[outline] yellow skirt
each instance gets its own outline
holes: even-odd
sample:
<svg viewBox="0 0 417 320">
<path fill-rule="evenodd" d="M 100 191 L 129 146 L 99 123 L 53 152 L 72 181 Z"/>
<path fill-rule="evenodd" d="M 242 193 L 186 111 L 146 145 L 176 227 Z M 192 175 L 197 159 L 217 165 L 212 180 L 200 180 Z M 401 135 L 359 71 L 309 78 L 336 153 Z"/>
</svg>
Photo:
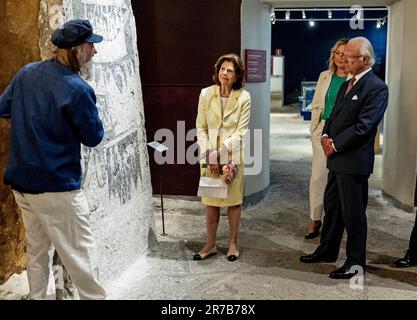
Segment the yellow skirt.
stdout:
<svg viewBox="0 0 417 320">
<path fill-rule="evenodd" d="M 242 160 L 241 164 L 237 165 L 238 170 L 232 182 L 228 186 L 228 195 L 226 199 L 221 199 L 201 197 L 201 202 L 206 205 L 218 207 L 226 207 L 240 205 L 243 203 L 244 176 L 244 166 Z M 200 167 L 200 172 L 201 176 L 206 175 L 207 168 Z M 216 177 L 208 172 L 207 172 L 207 177 Z"/>
</svg>

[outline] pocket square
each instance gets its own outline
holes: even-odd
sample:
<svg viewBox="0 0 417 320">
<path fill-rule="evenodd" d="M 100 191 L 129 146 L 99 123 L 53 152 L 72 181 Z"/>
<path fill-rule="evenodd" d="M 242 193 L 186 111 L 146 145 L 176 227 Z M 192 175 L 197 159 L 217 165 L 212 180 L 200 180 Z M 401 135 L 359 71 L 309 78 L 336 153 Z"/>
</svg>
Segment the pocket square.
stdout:
<svg viewBox="0 0 417 320">
<path fill-rule="evenodd" d="M 357 94 L 356 96 L 355 94 L 352 98 L 352 100 L 358 100 Z"/>
</svg>

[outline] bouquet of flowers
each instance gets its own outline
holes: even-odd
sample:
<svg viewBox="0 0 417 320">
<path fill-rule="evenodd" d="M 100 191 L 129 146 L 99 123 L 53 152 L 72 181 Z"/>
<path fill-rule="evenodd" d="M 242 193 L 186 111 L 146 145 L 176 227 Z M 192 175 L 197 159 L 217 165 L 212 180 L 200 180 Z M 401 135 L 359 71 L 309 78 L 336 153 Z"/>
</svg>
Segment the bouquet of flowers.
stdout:
<svg viewBox="0 0 417 320">
<path fill-rule="evenodd" d="M 226 183 L 231 183 L 233 180 L 238 170 L 238 169 L 234 162 L 231 160 L 226 164 L 222 166 L 222 170 L 221 179 Z"/>
</svg>

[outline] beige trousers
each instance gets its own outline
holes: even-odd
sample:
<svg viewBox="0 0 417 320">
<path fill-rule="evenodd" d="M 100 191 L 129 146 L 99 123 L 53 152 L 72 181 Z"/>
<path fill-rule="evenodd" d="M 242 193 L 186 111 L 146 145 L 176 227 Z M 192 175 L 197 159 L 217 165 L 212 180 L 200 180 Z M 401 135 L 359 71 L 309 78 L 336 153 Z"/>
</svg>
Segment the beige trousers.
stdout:
<svg viewBox="0 0 417 320">
<path fill-rule="evenodd" d="M 311 134 L 313 155 L 312 158 L 312 172 L 310 180 L 309 198 L 310 202 L 310 216 L 311 220 L 317 221 L 322 219 L 323 215 L 323 203 L 324 193 L 327 182 L 328 169 L 326 168 L 327 162 L 327 158 L 324 153 L 322 147 L 321 142 L 321 138 L 324 125 L 325 121 L 321 120 L 319 124 Z"/>
<path fill-rule="evenodd" d="M 106 295 L 105 289 L 99 284 L 95 242 L 88 221 L 90 212 L 86 198 L 82 190 L 73 190 L 75 191 L 37 194 L 30 194 L 13 191 L 16 201 L 22 212 L 27 244 L 26 252 L 28 260 L 27 270 L 31 299 L 49 299 L 51 283 L 50 278 L 52 270 L 49 252 L 52 244 L 55 248 L 79 293 L 80 299 L 105 299 Z"/>
</svg>

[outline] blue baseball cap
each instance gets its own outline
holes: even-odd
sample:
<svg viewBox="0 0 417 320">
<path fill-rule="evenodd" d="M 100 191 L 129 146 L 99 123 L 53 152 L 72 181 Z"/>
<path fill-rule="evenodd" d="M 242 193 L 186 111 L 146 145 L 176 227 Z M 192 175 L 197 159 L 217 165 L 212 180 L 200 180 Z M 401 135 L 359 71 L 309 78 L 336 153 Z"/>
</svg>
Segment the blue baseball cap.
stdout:
<svg viewBox="0 0 417 320">
<path fill-rule="evenodd" d="M 59 48 L 69 48 L 74 47 L 80 45 L 84 43 L 99 43 L 103 41 L 103 36 L 93 33 L 93 28 L 91 24 L 88 20 L 75 19 L 67 22 L 60 28 L 55 31 L 52 35 L 51 40 L 53 44 Z"/>
</svg>

